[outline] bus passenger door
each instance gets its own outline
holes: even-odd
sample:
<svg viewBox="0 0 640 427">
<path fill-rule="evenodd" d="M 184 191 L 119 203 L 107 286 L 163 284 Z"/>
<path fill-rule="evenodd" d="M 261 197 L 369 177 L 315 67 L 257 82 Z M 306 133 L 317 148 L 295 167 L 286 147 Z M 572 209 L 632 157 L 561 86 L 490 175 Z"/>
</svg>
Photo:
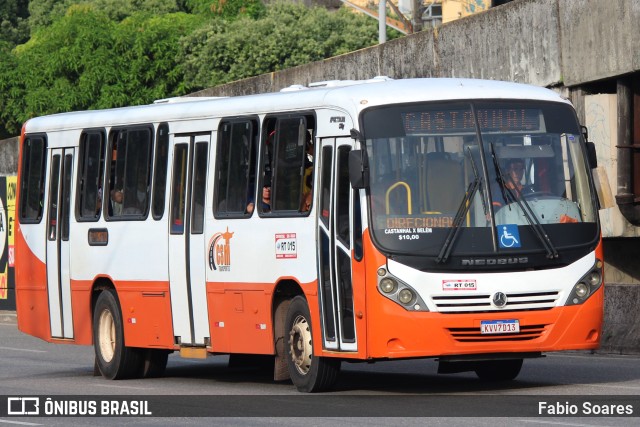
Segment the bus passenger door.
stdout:
<svg viewBox="0 0 640 427">
<path fill-rule="evenodd" d="M 69 223 L 73 176 L 74 148 L 51 149 L 48 176 L 47 236 L 46 253 L 47 277 L 47 289 L 49 305 L 51 337 L 73 339 L 73 324 L 71 300 L 70 277 Z"/>
<path fill-rule="evenodd" d="M 351 264 L 351 223 L 350 214 L 353 197 L 348 172 L 348 157 L 353 143 L 351 139 L 340 139 L 330 138 L 322 140 L 320 149 L 321 165 L 318 234 L 320 299 L 323 329 L 323 343 L 325 348 L 346 351 L 357 351 L 357 343 L 355 327 Z"/>
<path fill-rule="evenodd" d="M 204 227 L 206 184 L 210 135 L 198 135 L 196 136 L 175 136 L 173 143 L 173 159 L 171 181 L 169 238 L 169 269 L 172 315 L 175 340 L 179 344 L 191 346 L 205 346 L 210 336 L 207 312 L 205 273 L 206 264 Z"/>
</svg>

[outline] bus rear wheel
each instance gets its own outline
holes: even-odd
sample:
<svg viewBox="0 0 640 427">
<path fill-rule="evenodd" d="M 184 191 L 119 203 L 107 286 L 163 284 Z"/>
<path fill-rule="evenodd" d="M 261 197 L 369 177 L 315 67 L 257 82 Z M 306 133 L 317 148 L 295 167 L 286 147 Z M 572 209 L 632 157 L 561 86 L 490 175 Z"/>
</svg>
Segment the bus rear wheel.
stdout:
<svg viewBox="0 0 640 427">
<path fill-rule="evenodd" d="M 107 379 L 124 379 L 139 376 L 142 370 L 143 359 L 139 349 L 124 346 L 124 334 L 122 318 L 119 302 L 114 290 L 105 290 L 98 295 L 93 315 L 93 328 L 94 348 L 99 371 Z"/>
<path fill-rule="evenodd" d="M 163 376 L 166 368 L 170 351 L 155 349 L 145 349 L 143 352 L 143 358 L 141 376 L 143 378 L 155 378 Z"/>
<path fill-rule="evenodd" d="M 317 392 L 327 390 L 335 383 L 340 369 L 340 360 L 331 358 L 318 357 L 313 355 L 313 345 L 311 320 L 309 309 L 305 299 L 299 295 L 292 300 L 288 309 L 285 322 L 286 343 L 286 357 L 288 370 L 292 381 L 300 392 Z"/>
<path fill-rule="evenodd" d="M 475 369 L 475 373 L 481 380 L 494 382 L 501 381 L 510 381 L 516 378 L 519 374 L 523 364 L 523 359 L 512 359 L 510 360 L 495 360 L 478 362 Z"/>
</svg>

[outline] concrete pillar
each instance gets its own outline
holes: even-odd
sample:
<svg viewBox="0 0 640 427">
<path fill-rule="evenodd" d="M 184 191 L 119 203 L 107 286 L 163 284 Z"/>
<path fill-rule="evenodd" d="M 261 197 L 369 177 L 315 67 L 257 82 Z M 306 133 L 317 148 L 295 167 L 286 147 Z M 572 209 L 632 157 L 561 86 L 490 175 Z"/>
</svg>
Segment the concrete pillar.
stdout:
<svg viewBox="0 0 640 427">
<path fill-rule="evenodd" d="M 627 147 L 632 144 L 631 135 L 631 99 L 632 95 L 631 86 L 631 80 L 627 77 L 622 77 L 617 80 L 617 116 L 618 120 L 617 129 L 618 156 L 617 181 L 617 192 L 616 199 L 619 205 L 627 205 L 633 203 L 633 195 L 631 171 L 631 149 Z"/>
</svg>

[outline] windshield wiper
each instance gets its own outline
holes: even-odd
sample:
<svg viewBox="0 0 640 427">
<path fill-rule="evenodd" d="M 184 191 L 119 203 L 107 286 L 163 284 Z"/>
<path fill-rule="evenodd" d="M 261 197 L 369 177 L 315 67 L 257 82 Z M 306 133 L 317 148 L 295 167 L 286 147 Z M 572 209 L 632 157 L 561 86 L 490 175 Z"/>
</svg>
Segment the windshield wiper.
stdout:
<svg viewBox="0 0 640 427">
<path fill-rule="evenodd" d="M 476 181 L 478 181 L 478 186 L 485 216 L 488 214 L 488 206 L 487 201 L 485 196 L 484 187 L 480 185 L 482 181 L 479 175 L 478 169 L 470 149 L 471 148 L 467 147 L 467 153 L 468 153 L 474 175 Z"/>
<path fill-rule="evenodd" d="M 475 179 L 470 183 L 468 188 L 455 216 L 450 230 L 436 259 L 436 262 L 440 264 L 445 263 L 450 255 L 454 243 L 460 230 L 460 224 L 469 210 L 474 196 L 476 192 L 481 185 L 482 178 L 479 178 L 474 164 L 474 169 Z M 484 197 L 483 199 L 483 205 L 484 203 Z"/>
<path fill-rule="evenodd" d="M 470 202 L 480 186 L 481 180 L 476 178 L 471 182 L 454 218 L 451 228 L 436 260 L 437 263 L 445 263 L 449 256 L 460 229 L 460 225 L 464 217 L 470 208 L 471 204 Z"/>
<path fill-rule="evenodd" d="M 547 253 L 547 259 L 558 258 L 558 253 L 546 232 L 540 223 L 535 213 L 526 199 L 518 192 L 506 185 L 505 179 L 500 167 L 493 143 L 491 143 L 491 153 L 496 174 L 496 180 L 502 192 L 503 197 L 506 203 L 508 202 L 507 193 L 510 199 L 517 203 L 527 220 L 532 227 L 534 233 L 542 243 Z M 510 176 L 509 179 L 515 189 L 515 184 Z"/>
</svg>

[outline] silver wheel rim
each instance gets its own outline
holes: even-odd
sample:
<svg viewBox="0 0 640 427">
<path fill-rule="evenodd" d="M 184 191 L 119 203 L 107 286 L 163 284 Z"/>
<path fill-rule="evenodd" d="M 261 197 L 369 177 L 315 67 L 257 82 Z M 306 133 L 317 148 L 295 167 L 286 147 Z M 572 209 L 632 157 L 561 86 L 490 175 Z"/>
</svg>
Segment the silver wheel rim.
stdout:
<svg viewBox="0 0 640 427">
<path fill-rule="evenodd" d="M 98 333 L 98 342 L 101 355 L 104 361 L 108 363 L 112 360 L 115 352 L 116 340 L 116 333 L 114 320 L 110 311 L 105 309 L 100 315 Z"/>
<path fill-rule="evenodd" d="M 310 369 L 312 357 L 312 341 L 310 328 L 307 320 L 303 315 L 298 315 L 294 320 L 289 336 L 290 353 L 295 367 L 301 375 L 306 375 Z"/>
</svg>

